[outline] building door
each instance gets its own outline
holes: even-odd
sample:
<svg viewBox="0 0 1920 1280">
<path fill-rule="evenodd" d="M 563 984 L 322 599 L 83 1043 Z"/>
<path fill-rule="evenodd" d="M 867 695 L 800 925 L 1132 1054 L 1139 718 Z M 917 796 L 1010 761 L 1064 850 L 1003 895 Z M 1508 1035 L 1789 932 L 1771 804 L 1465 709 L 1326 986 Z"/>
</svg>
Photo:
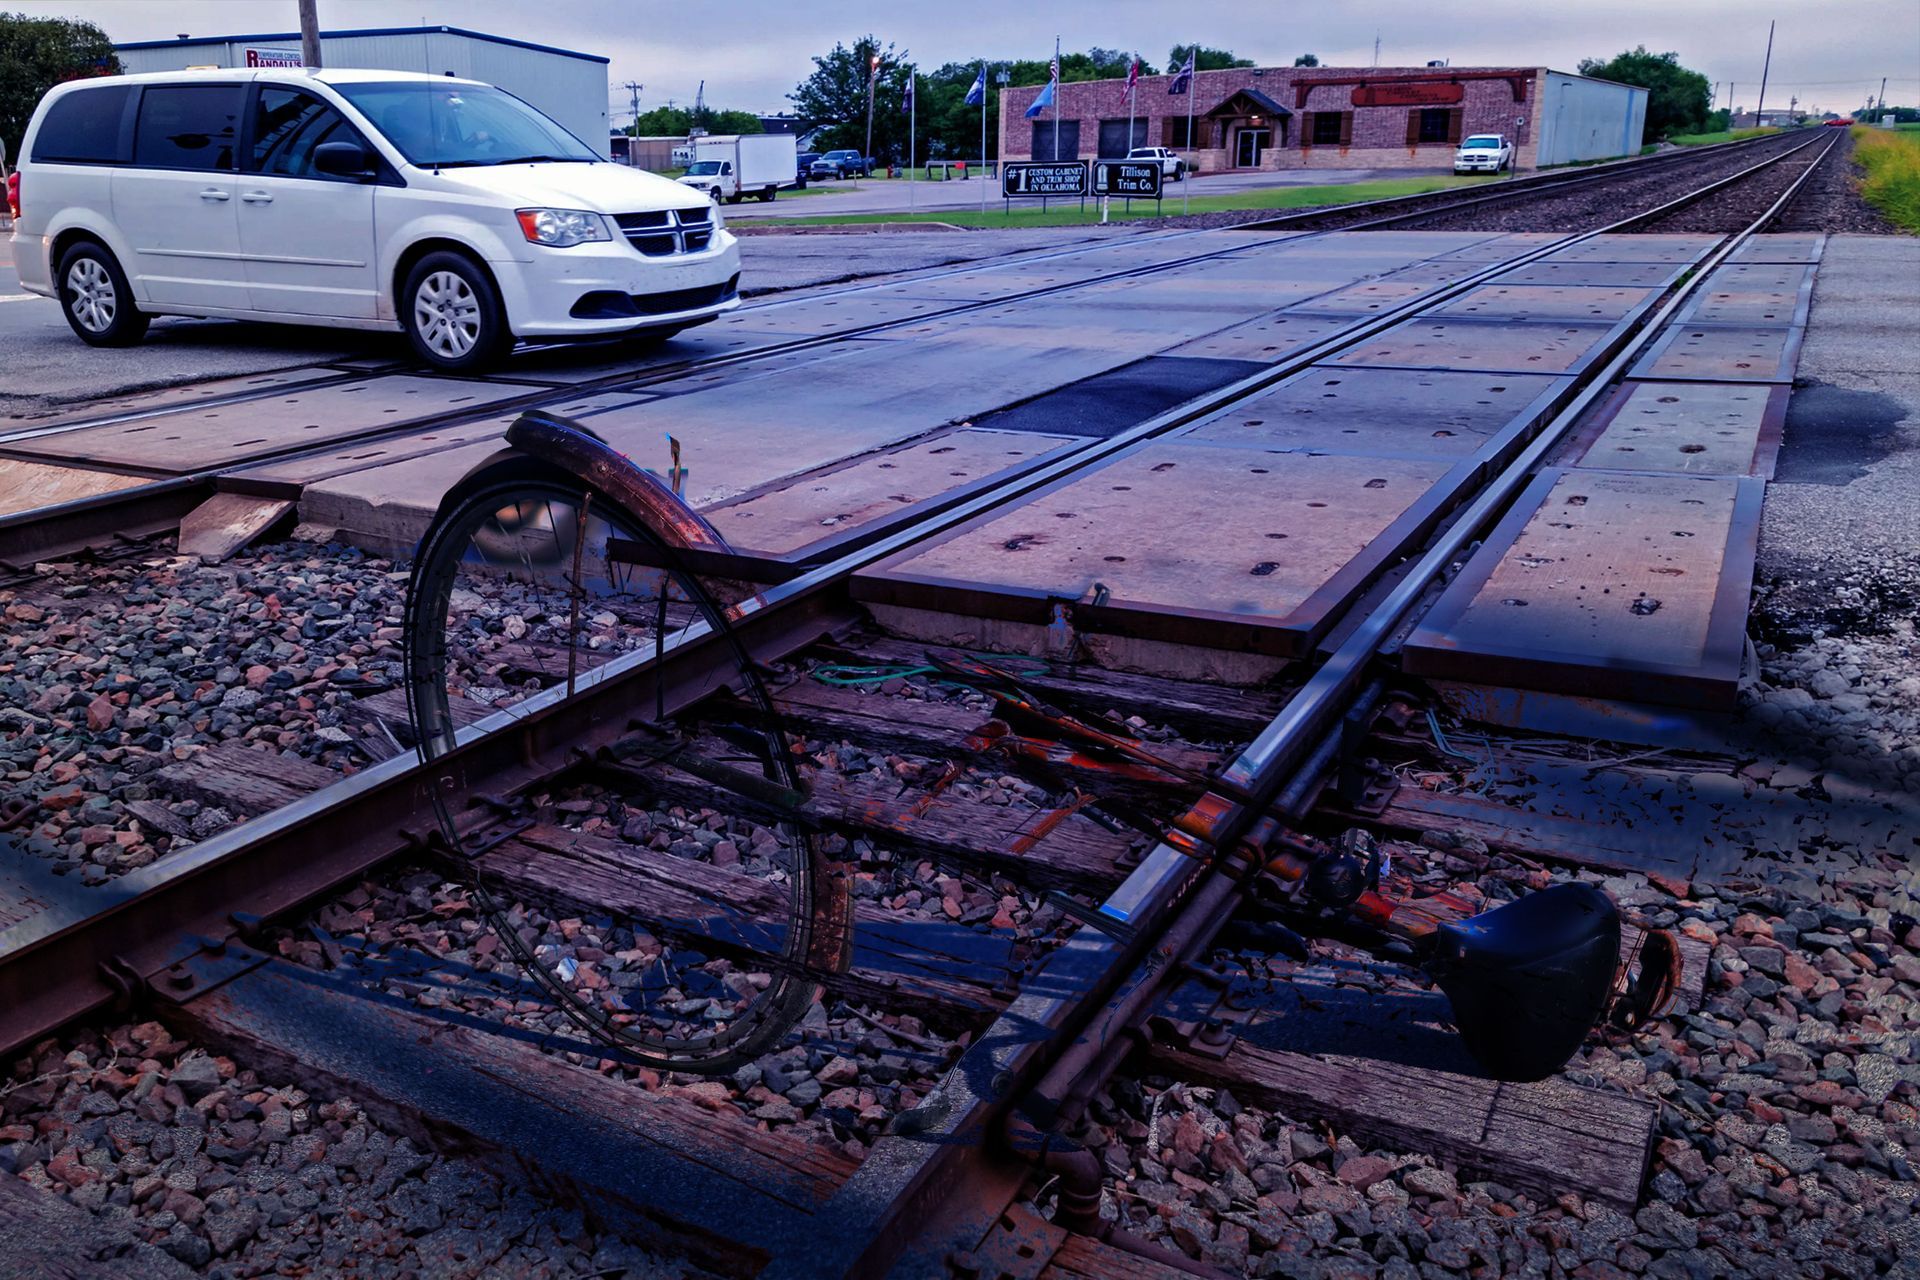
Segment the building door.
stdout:
<svg viewBox="0 0 1920 1280">
<path fill-rule="evenodd" d="M 1256 168 L 1260 165 L 1263 152 L 1271 145 L 1271 130 L 1267 128 L 1241 128 L 1237 135 L 1236 167 L 1247 168 Z"/>
</svg>

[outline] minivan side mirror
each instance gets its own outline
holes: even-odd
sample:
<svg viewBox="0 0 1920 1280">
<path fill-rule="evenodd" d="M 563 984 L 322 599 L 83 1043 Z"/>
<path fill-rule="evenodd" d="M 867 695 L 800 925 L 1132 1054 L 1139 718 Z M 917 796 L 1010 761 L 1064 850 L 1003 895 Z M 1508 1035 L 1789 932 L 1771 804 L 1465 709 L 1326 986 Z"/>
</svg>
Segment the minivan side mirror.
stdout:
<svg viewBox="0 0 1920 1280">
<path fill-rule="evenodd" d="M 363 147 L 353 142 L 326 142 L 316 147 L 313 154 L 313 164 L 317 172 L 335 176 L 361 178 L 374 176 L 371 158 Z"/>
</svg>

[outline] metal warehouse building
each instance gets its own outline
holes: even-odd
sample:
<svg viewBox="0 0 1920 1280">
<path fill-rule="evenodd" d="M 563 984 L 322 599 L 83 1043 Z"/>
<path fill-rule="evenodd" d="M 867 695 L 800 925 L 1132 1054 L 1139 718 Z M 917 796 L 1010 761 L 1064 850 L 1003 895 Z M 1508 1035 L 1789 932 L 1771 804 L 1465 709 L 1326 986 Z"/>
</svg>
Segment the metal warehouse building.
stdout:
<svg viewBox="0 0 1920 1280">
<path fill-rule="evenodd" d="M 1430 68 L 1236 68 L 1195 73 L 1190 93 L 1173 94 L 1170 74 L 1140 78 L 1129 140 L 1129 102 L 1123 78 L 1060 85 L 1058 158 L 1122 156 L 1130 146 L 1167 146 L 1182 152 L 1203 172 L 1238 169 L 1445 167 L 1463 136 L 1497 132 L 1517 141 L 1517 165 L 1526 168 L 1637 154 L 1642 144 L 1648 92 L 1641 88 L 1534 67 Z M 1043 86 L 1010 89 L 1001 95 L 1000 154 L 1008 160 L 1055 158 L 1055 109 L 1030 121 L 1023 116 Z"/>
<path fill-rule="evenodd" d="M 608 152 L 608 58 L 449 26 L 423 26 L 321 32 L 321 60 L 327 68 L 390 70 L 448 74 L 498 85 L 541 110 L 605 156 Z M 169 71 L 198 66 L 301 66 L 301 44 L 298 32 L 133 42 L 115 46 L 123 66 L 130 73 Z"/>
</svg>

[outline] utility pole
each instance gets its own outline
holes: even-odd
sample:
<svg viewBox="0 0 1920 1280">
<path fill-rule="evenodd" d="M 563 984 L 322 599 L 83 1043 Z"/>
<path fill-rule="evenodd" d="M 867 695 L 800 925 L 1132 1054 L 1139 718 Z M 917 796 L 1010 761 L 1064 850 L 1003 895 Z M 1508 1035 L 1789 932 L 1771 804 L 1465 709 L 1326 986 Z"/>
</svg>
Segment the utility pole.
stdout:
<svg viewBox="0 0 1920 1280">
<path fill-rule="evenodd" d="M 1770 19 L 1766 56 L 1763 66 L 1763 75 L 1756 107 L 1756 127 L 1760 127 L 1764 108 L 1764 99 L 1766 84 L 1770 68 L 1770 57 L 1773 40 L 1775 23 Z"/>
<path fill-rule="evenodd" d="M 627 81 L 622 86 L 630 92 L 631 112 L 633 119 L 635 132 L 637 133 L 638 105 L 638 93 L 645 86 L 639 82 Z"/>
<path fill-rule="evenodd" d="M 1373 49 L 1372 66 L 1378 68 L 1381 44 L 1381 36 L 1377 31 Z"/>
<path fill-rule="evenodd" d="M 303 66 L 311 71 L 322 68 L 320 37 L 316 6 L 318 0 L 298 0 L 298 12 L 300 28 Z"/>
<path fill-rule="evenodd" d="M 1879 95 L 1876 101 L 1876 105 L 1881 112 L 1884 113 L 1886 100 L 1885 95 L 1886 86 L 1888 77 L 1883 77 Z"/>
</svg>

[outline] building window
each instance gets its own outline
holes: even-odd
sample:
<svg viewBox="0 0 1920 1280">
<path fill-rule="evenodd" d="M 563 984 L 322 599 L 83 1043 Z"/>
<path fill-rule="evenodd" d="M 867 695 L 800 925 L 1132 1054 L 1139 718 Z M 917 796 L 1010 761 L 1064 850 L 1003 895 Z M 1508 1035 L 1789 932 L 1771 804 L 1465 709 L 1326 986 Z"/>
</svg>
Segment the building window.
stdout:
<svg viewBox="0 0 1920 1280">
<path fill-rule="evenodd" d="M 1451 112 L 1444 108 L 1427 108 L 1419 110 L 1418 142 L 1423 143 L 1443 143 L 1447 141 L 1448 131 Z"/>
<path fill-rule="evenodd" d="M 1320 146 L 1350 146 L 1352 112 L 1319 111 L 1311 113 L 1311 129 L 1303 131 L 1303 137 L 1307 139 L 1307 145 Z"/>
<path fill-rule="evenodd" d="M 1185 115 L 1163 118 L 1162 137 L 1162 145 L 1173 148 L 1187 148 L 1193 145 L 1189 131 L 1192 122 Z"/>
<path fill-rule="evenodd" d="M 1103 158 L 1124 158 L 1132 148 L 1148 146 L 1148 120 L 1144 117 L 1136 117 L 1130 123 L 1126 118 L 1100 120 L 1099 130 L 1098 157 Z"/>
<path fill-rule="evenodd" d="M 1417 108 L 1409 111 L 1407 119 L 1406 144 L 1411 147 L 1427 144 L 1458 143 L 1462 135 L 1463 108 Z"/>
</svg>

